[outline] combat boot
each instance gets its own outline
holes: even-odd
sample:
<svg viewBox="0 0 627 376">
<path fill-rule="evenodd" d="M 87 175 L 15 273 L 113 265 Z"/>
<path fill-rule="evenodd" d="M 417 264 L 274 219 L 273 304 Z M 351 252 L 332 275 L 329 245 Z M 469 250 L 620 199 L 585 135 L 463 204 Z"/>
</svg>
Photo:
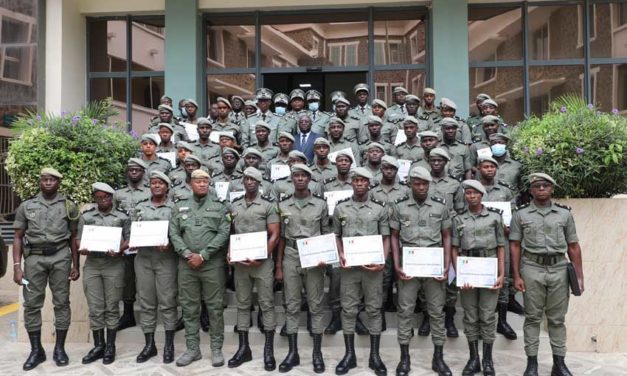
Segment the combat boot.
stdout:
<svg viewBox="0 0 627 376">
<path fill-rule="evenodd" d="M 264 369 L 267 371 L 272 371 L 276 369 L 276 363 L 274 355 L 274 337 L 275 333 L 274 330 L 265 332 L 264 356 Z"/>
<path fill-rule="evenodd" d="M 452 376 L 452 372 L 448 366 L 444 361 L 443 356 L 443 346 L 434 345 L 434 352 L 432 362 L 432 370 L 438 373 L 439 376 Z"/>
<path fill-rule="evenodd" d="M 528 356 L 527 359 L 527 365 L 525 370 L 523 376 L 538 376 L 538 365 L 537 356 Z"/>
<path fill-rule="evenodd" d="M 197 348 L 187 348 L 187 349 L 176 361 L 176 365 L 179 367 L 183 367 L 188 365 L 195 361 L 200 360 L 202 357 L 200 350 Z"/>
<path fill-rule="evenodd" d="M 224 357 L 222 352 L 221 349 L 212 349 L 211 352 L 212 366 L 215 367 L 220 367 L 224 365 Z"/>
<path fill-rule="evenodd" d="M 29 339 L 31 346 L 31 351 L 27 359 L 23 365 L 23 370 L 27 371 L 33 369 L 46 360 L 46 355 L 44 350 L 41 344 L 41 330 L 36 331 L 28 332 Z"/>
<path fill-rule="evenodd" d="M 360 318 L 358 314 L 356 318 L 355 332 L 359 335 L 368 335 L 370 334 L 368 329 L 364 324 Z"/>
<path fill-rule="evenodd" d="M 136 359 L 136 363 L 143 363 L 153 357 L 157 355 L 157 349 L 154 340 L 154 333 L 144 333 L 145 339 L 145 346 L 138 355 Z"/>
<path fill-rule="evenodd" d="M 117 330 L 121 331 L 127 328 L 136 326 L 136 322 L 134 314 L 134 307 L 133 302 L 124 302 L 123 305 L 124 306 L 123 313 L 118 322 Z"/>
<path fill-rule="evenodd" d="M 56 330 L 56 340 L 54 349 L 53 354 L 53 359 L 57 366 L 65 366 L 69 364 L 69 359 L 65 351 L 64 347 L 67 335 L 67 330 Z"/>
<path fill-rule="evenodd" d="M 354 334 L 344 334 L 345 350 L 345 355 L 341 360 L 336 367 L 335 371 L 336 375 L 343 375 L 347 373 L 351 369 L 357 367 L 356 358 L 354 343 L 355 338 Z"/>
<path fill-rule="evenodd" d="M 82 358 L 82 364 L 88 364 L 93 362 L 103 357 L 105 348 L 104 329 L 101 329 L 92 331 L 94 342 L 94 348 L 91 349 L 86 356 Z"/>
<path fill-rule="evenodd" d="M 284 373 L 289 372 L 294 367 L 300 365 L 300 360 L 298 352 L 297 343 L 297 334 L 296 333 L 292 334 L 287 334 L 288 342 L 288 353 L 286 357 L 283 361 L 279 366 L 279 372 Z"/>
<path fill-rule="evenodd" d="M 263 322 L 263 314 L 260 307 L 258 307 L 257 322 L 257 326 L 261 333 L 265 333 L 265 330 Z M 252 328 L 252 325 L 251 326 Z"/>
<path fill-rule="evenodd" d="M 325 364 L 323 358 L 322 351 L 321 353 L 322 335 L 320 334 L 313 334 L 313 347 L 312 358 L 313 368 L 314 372 L 319 374 L 324 373 L 325 369 Z"/>
<path fill-rule="evenodd" d="M 462 376 L 471 376 L 481 371 L 480 361 L 479 357 L 478 348 L 478 340 L 468 341 L 469 353 L 469 359 L 464 368 L 462 372 Z"/>
<path fill-rule="evenodd" d="M 249 344 L 248 335 L 248 331 L 239 331 L 239 347 L 237 351 L 234 355 L 228 362 L 228 368 L 234 368 L 238 367 L 244 363 L 252 360 L 252 355 L 251 350 Z"/>
<path fill-rule="evenodd" d="M 502 334 L 506 339 L 513 340 L 517 340 L 517 334 L 510 326 L 507 322 L 507 303 L 497 303 L 498 318 L 497 329 L 497 333 Z"/>
<path fill-rule="evenodd" d="M 561 356 L 553 355 L 553 365 L 551 373 L 551 376 L 572 376 L 571 372 L 569 370 L 565 364 L 564 361 L 565 357 Z"/>
<path fill-rule="evenodd" d="M 507 310 L 513 313 L 520 315 L 524 315 L 524 309 L 522 305 L 515 299 L 515 295 L 510 295 L 509 297 L 509 301 L 507 304 Z"/>
<path fill-rule="evenodd" d="M 482 361 L 483 373 L 484 376 L 494 376 L 495 374 L 494 366 L 492 357 L 492 353 L 493 343 L 483 343 L 483 357 Z"/>
<path fill-rule="evenodd" d="M 107 336 L 105 350 L 103 356 L 103 364 L 107 365 L 112 363 L 115 361 L 116 353 L 116 337 L 117 331 L 112 329 L 107 329 Z"/>
<path fill-rule="evenodd" d="M 387 369 L 380 357 L 379 351 L 381 335 L 370 335 L 370 343 L 371 347 L 370 349 L 369 364 L 369 368 L 373 370 L 377 376 L 383 376 L 387 375 Z"/>
<path fill-rule="evenodd" d="M 396 369 L 396 376 L 408 376 L 411 369 L 411 361 L 409 353 L 409 345 L 400 345 L 400 351 L 401 357 Z"/>
<path fill-rule="evenodd" d="M 423 319 L 421 324 L 418 330 L 418 335 L 421 336 L 429 336 L 430 334 L 430 318 L 426 310 L 424 311 L 423 312 Z"/>
<path fill-rule="evenodd" d="M 327 334 L 331 335 L 335 334 L 340 330 L 342 329 L 341 324 L 341 315 L 339 310 L 333 310 L 332 312 L 332 316 L 331 320 L 329 324 L 326 328 L 323 334 Z"/>
<path fill-rule="evenodd" d="M 445 314 L 445 320 L 446 336 L 452 338 L 456 338 L 459 336 L 457 328 L 455 327 L 454 318 L 456 311 L 454 307 L 446 307 L 444 308 Z"/>
<path fill-rule="evenodd" d="M 165 343 L 163 353 L 163 363 L 168 364 L 173 362 L 174 360 L 174 339 L 175 331 L 173 330 L 166 330 L 165 333 Z"/>
</svg>

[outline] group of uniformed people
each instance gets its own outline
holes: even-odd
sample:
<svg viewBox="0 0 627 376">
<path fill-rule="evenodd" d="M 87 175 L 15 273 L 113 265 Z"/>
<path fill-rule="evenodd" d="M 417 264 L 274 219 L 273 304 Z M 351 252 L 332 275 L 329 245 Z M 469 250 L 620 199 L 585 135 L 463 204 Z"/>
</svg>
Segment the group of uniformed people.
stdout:
<svg viewBox="0 0 627 376">
<path fill-rule="evenodd" d="M 498 115 L 498 104 L 484 93 L 477 97 L 478 114 L 465 121 L 455 115 L 456 103 L 444 97 L 436 107 L 435 90 L 427 88 L 420 99 L 401 87 L 394 89 L 395 104 L 389 106 L 378 98 L 369 103 L 368 85 L 358 84 L 353 91 L 358 104 L 351 108 L 345 92 L 332 93 L 333 113 L 320 110 L 321 93 L 294 89 L 289 96 L 261 88 L 252 102 L 237 96 L 217 99 L 208 118 L 198 117 L 198 104 L 190 99 L 179 102 L 180 117 L 175 117 L 171 98 L 164 97 L 157 116 L 141 139 L 140 153 L 128 161 L 126 173 L 128 185 L 117 190 L 102 182 L 92 183 L 94 203 L 81 213 L 73 202 L 57 191 L 63 175 L 49 166 L 41 170 L 39 195 L 22 203 L 15 214 L 14 281 L 24 286 L 24 319 L 32 350 L 23 367 L 28 371 L 47 359 L 41 344 L 41 312 L 47 283 L 52 291 L 55 310 L 56 345 L 52 356 L 58 366 L 69 364 L 63 345 L 70 322 L 69 281 L 79 278 L 79 254 L 86 255 L 82 274 L 94 345 L 81 361 L 85 364 L 101 359 L 107 365 L 115 360 L 116 332 L 134 324 L 133 303 L 137 297 L 146 344 L 137 357 L 139 363 L 158 355 L 154 337 L 158 313 L 162 315 L 165 332 L 163 363 L 174 362 L 174 332 L 184 326 L 187 350 L 175 361 L 179 367 L 201 359 L 199 329 L 209 331 L 212 366 L 223 366 L 225 284 L 232 278 L 236 296 L 239 348 L 227 364 L 233 368 L 253 359 L 248 337 L 255 288 L 259 307 L 258 324 L 265 336 L 263 359 L 265 371 L 275 370 L 274 337 L 276 324 L 274 296 L 276 282 L 282 282 L 286 321 L 281 333 L 287 336 L 289 350 L 278 371 L 287 372 L 300 364 L 297 337 L 301 307 L 307 310 L 307 328 L 313 340 L 312 362 L 315 373 L 326 372 L 321 337 L 343 330 L 346 353 L 334 370 L 340 376 L 356 366 L 355 334 L 370 334 L 369 367 L 379 376 L 388 372 L 378 352 L 382 330 L 386 330 L 385 309 L 394 305 L 391 292 L 396 279 L 400 358 L 395 374 L 408 375 L 411 367 L 409 348 L 416 311 L 424 315 L 417 334 L 433 336 L 432 370 L 441 375 L 453 374 L 443 358 L 445 338 L 458 336 L 454 321 L 456 300 L 460 296 L 470 357 L 461 374 L 495 375 L 492 348 L 496 331 L 513 340 L 517 336 L 505 320 L 508 309 L 524 314 L 525 349 L 528 359 L 525 375 L 538 375 L 538 337 L 543 315 L 547 317 L 554 359 L 552 375 L 571 375 L 564 362 L 566 334 L 564 323 L 569 294 L 566 265 L 571 260 L 583 291 L 581 253 L 570 209 L 551 200 L 555 180 L 544 173 L 531 173 L 523 184 L 520 164 L 508 156 L 508 127 Z M 455 269 L 457 256 L 492 257 L 498 260 L 498 279 L 491 289 L 448 283 L 449 264 Z M 444 249 L 444 274 L 437 278 L 415 278 L 403 273 L 403 247 L 440 247 Z M 301 268 L 296 240 L 335 233 L 341 264 Z M 381 235 L 386 263 L 346 267 L 342 237 Z M 230 262 L 229 235 L 266 231 L 268 258 Z M 128 248 L 131 221 L 169 221 L 168 246 Z M 121 247 L 102 253 L 80 247 L 85 225 L 122 227 Z M 510 226 L 504 226 L 501 211 L 481 204 L 486 201 L 518 202 Z M 353 191 L 330 212 L 324 192 Z M 325 274 L 330 279 L 326 303 L 332 310 L 331 322 L 324 327 Z M 513 297 L 516 291 L 524 292 L 524 310 Z M 174 152 L 175 166 L 161 155 Z M 365 326 L 358 317 L 363 309 L 367 318 Z M 124 301 L 124 313 L 120 318 L 119 301 Z"/>
</svg>

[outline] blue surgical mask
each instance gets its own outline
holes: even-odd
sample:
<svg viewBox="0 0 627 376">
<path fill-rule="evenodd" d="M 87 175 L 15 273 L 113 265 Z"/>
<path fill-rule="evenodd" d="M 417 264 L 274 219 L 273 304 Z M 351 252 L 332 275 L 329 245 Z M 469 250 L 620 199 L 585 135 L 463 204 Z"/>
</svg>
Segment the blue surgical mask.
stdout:
<svg viewBox="0 0 627 376">
<path fill-rule="evenodd" d="M 279 106 L 275 107 L 275 114 L 280 115 L 284 115 L 286 111 L 286 108 L 284 107 Z"/>
<path fill-rule="evenodd" d="M 308 103 L 308 106 L 309 110 L 314 112 L 318 110 L 319 108 L 319 102 L 310 102 L 312 103 Z"/>
<path fill-rule="evenodd" d="M 492 154 L 497 157 L 501 157 L 501 156 L 505 155 L 506 151 L 507 151 L 506 146 L 507 145 L 501 144 L 495 144 L 491 146 Z"/>
<path fill-rule="evenodd" d="M 180 107 L 182 108 L 179 108 L 181 116 L 185 118 L 188 116 L 188 115 L 185 108 L 184 107 Z"/>
</svg>

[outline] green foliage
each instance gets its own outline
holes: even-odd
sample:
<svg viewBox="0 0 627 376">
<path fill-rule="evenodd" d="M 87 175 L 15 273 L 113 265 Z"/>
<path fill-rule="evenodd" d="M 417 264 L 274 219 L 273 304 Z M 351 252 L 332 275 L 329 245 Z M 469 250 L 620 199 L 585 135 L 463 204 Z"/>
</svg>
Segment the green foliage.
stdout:
<svg viewBox="0 0 627 376">
<path fill-rule="evenodd" d="M 105 182 L 113 186 L 118 186 L 124 183 L 124 173 L 127 160 L 138 151 L 138 141 L 126 132 L 126 126 L 122 124 L 107 124 L 108 117 L 116 113 L 109 100 L 90 104 L 80 111 L 59 116 L 51 114 L 40 115 L 32 113 L 21 116 L 16 123 L 16 128 L 22 130 L 21 135 L 11 141 L 5 167 L 13 183 L 15 190 L 22 199 L 36 195 L 39 190 L 39 173 L 42 167 L 54 167 L 64 175 L 60 190 L 74 200 L 80 203 L 91 202 L 91 184 L 97 181 Z"/>
<path fill-rule="evenodd" d="M 513 143 L 511 150 L 513 157 L 523 164 L 524 175 L 534 172 L 545 172 L 552 176 L 559 185 L 555 189 L 555 196 L 560 197 L 583 198 L 600 198 L 627 191 L 627 119 L 619 115 L 616 110 L 611 113 L 602 113 L 576 96 L 571 95 L 560 98 L 551 104 L 551 110 L 539 118 L 534 116 L 520 123 L 512 133 Z"/>
</svg>

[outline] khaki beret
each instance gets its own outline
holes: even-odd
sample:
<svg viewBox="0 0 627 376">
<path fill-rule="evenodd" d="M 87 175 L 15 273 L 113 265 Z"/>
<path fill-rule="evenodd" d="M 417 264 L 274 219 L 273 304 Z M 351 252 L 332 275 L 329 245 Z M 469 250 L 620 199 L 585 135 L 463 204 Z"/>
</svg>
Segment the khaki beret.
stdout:
<svg viewBox="0 0 627 376">
<path fill-rule="evenodd" d="M 359 83 L 355 85 L 353 89 L 354 94 L 356 94 L 360 91 L 365 91 L 369 93 L 369 88 L 367 84 L 365 83 Z"/>
<path fill-rule="evenodd" d="M 212 122 L 208 119 L 204 117 L 200 117 L 197 121 L 197 128 L 201 126 L 205 126 L 205 125 L 210 127 L 213 128 L 213 126 Z"/>
<path fill-rule="evenodd" d="M 493 164 L 498 168 L 499 167 L 499 163 L 492 157 L 485 156 L 478 158 L 478 165 L 479 165 L 484 162 L 489 162 Z"/>
<path fill-rule="evenodd" d="M 227 99 L 223 97 L 218 97 L 216 100 L 216 102 L 221 102 L 228 106 L 230 110 L 232 107 L 231 102 Z"/>
<path fill-rule="evenodd" d="M 489 115 L 482 117 L 481 122 L 483 124 L 496 124 L 501 120 L 496 116 L 492 115 Z"/>
<path fill-rule="evenodd" d="M 464 190 L 470 188 L 474 189 L 482 194 L 482 196 L 486 196 L 487 192 L 485 188 L 479 181 L 475 180 L 465 180 L 462 182 L 462 186 Z"/>
<path fill-rule="evenodd" d="M 192 152 L 193 152 L 194 149 L 188 142 L 184 141 L 178 141 L 176 144 L 176 149 L 184 148 Z"/>
<path fill-rule="evenodd" d="M 430 182 L 432 181 L 432 177 L 427 169 L 421 166 L 416 166 L 411 168 L 409 172 L 408 177 L 411 178 L 419 179 Z"/>
<path fill-rule="evenodd" d="M 378 105 L 379 106 L 383 107 L 385 109 L 389 108 L 388 107 L 386 103 L 383 100 L 379 99 L 374 99 L 372 102 L 372 106 Z"/>
<path fill-rule="evenodd" d="M 278 139 L 282 138 L 286 138 L 292 141 L 293 142 L 295 142 L 295 138 L 294 137 L 291 133 L 283 131 L 279 133 L 278 138 Z"/>
<path fill-rule="evenodd" d="M 351 179 L 355 179 L 357 177 L 362 177 L 372 181 L 374 178 L 371 172 L 367 169 L 363 167 L 357 167 L 352 170 L 351 171 Z"/>
<path fill-rule="evenodd" d="M 224 132 L 219 132 L 219 138 L 224 137 L 226 137 L 234 141 L 237 141 L 235 136 L 232 132 L 228 131 L 222 131 Z"/>
<path fill-rule="evenodd" d="M 351 153 L 344 149 L 341 150 L 336 153 L 336 160 L 340 157 L 346 157 L 352 161 L 350 162 L 355 162 L 352 153 Z"/>
<path fill-rule="evenodd" d="M 497 102 L 490 98 L 489 99 L 485 99 L 481 104 L 482 106 L 487 105 L 491 105 L 495 107 L 499 107 L 498 106 Z"/>
<path fill-rule="evenodd" d="M 163 127 L 167 128 L 168 129 L 173 133 L 174 131 L 174 129 L 172 125 L 168 123 L 159 123 L 158 125 L 159 129 Z"/>
<path fill-rule="evenodd" d="M 317 145 L 325 145 L 329 147 L 330 149 L 331 145 L 330 142 L 326 139 L 322 137 L 317 137 L 314 142 L 314 146 Z"/>
<path fill-rule="evenodd" d="M 262 120 L 258 120 L 255 124 L 255 128 L 257 127 L 261 127 L 265 128 L 269 131 L 271 131 L 271 129 L 270 125 L 266 122 Z"/>
<path fill-rule="evenodd" d="M 222 151 L 222 154 L 230 154 L 234 155 L 237 159 L 240 159 L 240 155 L 235 149 L 228 147 L 224 147 Z"/>
<path fill-rule="evenodd" d="M 263 179 L 262 173 L 257 169 L 253 167 L 247 167 L 243 172 L 243 176 L 247 176 L 252 178 L 258 182 L 261 183 Z"/>
<path fill-rule="evenodd" d="M 92 184 L 92 192 L 94 193 L 98 191 L 101 191 L 112 195 L 116 192 L 115 191 L 111 186 L 105 183 L 101 182 L 97 182 Z"/>
<path fill-rule="evenodd" d="M 442 148 L 437 147 L 433 149 L 432 149 L 429 154 L 429 157 L 434 157 L 436 156 L 441 157 L 448 161 L 452 160 L 447 152 L 447 151 Z"/>
<path fill-rule="evenodd" d="M 304 160 L 306 164 L 308 161 L 308 159 L 306 155 L 300 151 L 297 150 L 293 150 L 288 153 L 288 158 L 295 158 L 303 160 Z"/>
<path fill-rule="evenodd" d="M 457 105 L 451 100 L 447 98 L 442 98 L 442 100 L 440 102 L 440 106 L 443 107 L 451 108 L 452 109 L 457 110 Z"/>
<path fill-rule="evenodd" d="M 63 175 L 57 170 L 51 167 L 45 167 L 44 169 L 43 167 L 40 173 L 40 177 L 44 175 L 48 175 L 61 179 L 63 178 Z"/>
<path fill-rule="evenodd" d="M 409 102 L 420 102 L 420 98 L 412 94 L 408 94 L 406 97 L 406 101 Z"/>
<path fill-rule="evenodd" d="M 408 90 L 401 86 L 398 86 L 393 89 L 393 93 L 395 94 L 399 93 L 403 93 L 408 94 Z"/>
<path fill-rule="evenodd" d="M 309 176 L 312 176 L 313 174 L 312 170 L 306 165 L 301 163 L 297 163 L 291 166 L 291 172 L 292 174 L 299 171 L 304 172 L 309 174 Z"/>
<path fill-rule="evenodd" d="M 197 103 L 194 99 L 188 99 L 185 101 L 189 104 L 190 104 L 194 105 L 197 109 L 199 107 Z"/>
<path fill-rule="evenodd" d="M 383 124 L 383 123 L 382 119 L 378 116 L 374 115 L 370 115 L 367 120 L 367 124 L 374 123 L 381 125 Z"/>
<path fill-rule="evenodd" d="M 336 106 L 338 103 L 343 103 L 347 105 L 348 106 L 350 106 L 350 101 L 344 97 L 339 97 L 337 98 L 336 98 L 335 102 Z"/>
<path fill-rule="evenodd" d="M 169 113 L 173 113 L 174 112 L 172 107 L 168 105 L 164 104 L 162 104 L 158 106 L 158 111 L 165 110 L 171 112 Z"/>
<path fill-rule="evenodd" d="M 441 127 L 446 127 L 450 126 L 459 127 L 459 124 L 457 120 L 453 118 L 448 117 L 444 117 L 440 122 Z"/>
<path fill-rule="evenodd" d="M 510 137 L 502 133 L 501 133 L 490 134 L 489 139 L 490 141 L 497 140 L 501 140 L 507 142 L 511 141 Z"/>
<path fill-rule="evenodd" d="M 192 172 L 191 177 L 193 179 L 209 179 L 210 177 L 209 173 L 201 169 L 197 169 Z"/>
<path fill-rule="evenodd" d="M 423 90 L 423 97 L 426 94 L 436 95 L 436 91 L 432 88 L 431 88 L 428 87 Z"/>
<path fill-rule="evenodd" d="M 381 163 L 383 165 L 385 164 L 390 165 L 396 168 L 397 169 L 399 169 L 400 166 L 398 161 L 397 159 L 393 157 L 388 155 L 384 155 L 382 158 Z"/>
<path fill-rule="evenodd" d="M 531 184 L 537 181 L 544 180 L 554 185 L 557 185 L 554 179 L 549 175 L 545 173 L 533 173 L 528 176 L 530 184 Z"/>
<path fill-rule="evenodd" d="M 202 166 L 202 162 L 200 158 L 198 156 L 191 154 L 187 156 L 186 156 L 184 160 L 184 163 L 191 162 L 197 163 L 201 166 Z"/>
<path fill-rule="evenodd" d="M 144 161 L 139 158 L 130 158 L 127 163 L 127 167 L 139 167 L 144 169 L 145 171 L 147 168 L 147 166 Z"/>
<path fill-rule="evenodd" d="M 156 145 L 158 146 L 160 143 L 160 137 L 156 134 L 148 133 L 146 133 L 141 136 L 141 142 L 148 141 L 152 142 Z"/>
<path fill-rule="evenodd" d="M 420 132 L 419 135 L 420 138 L 431 137 L 433 137 L 439 139 L 439 138 L 438 134 L 432 131 L 427 130 L 427 131 Z"/>
<path fill-rule="evenodd" d="M 373 142 L 368 145 L 366 150 L 369 151 L 374 148 L 379 148 L 384 154 L 385 152 L 385 150 L 382 144 L 375 142 Z"/>
<path fill-rule="evenodd" d="M 418 125 L 418 120 L 413 116 L 406 116 L 403 120 L 403 124 L 408 123 L 412 123 L 416 125 Z"/>
<path fill-rule="evenodd" d="M 263 154 L 258 150 L 254 148 L 250 147 L 245 149 L 242 155 L 244 158 L 249 155 L 254 155 L 258 157 L 259 159 L 263 160 Z"/>
<path fill-rule="evenodd" d="M 163 181 L 169 186 L 171 185 L 171 181 L 167 175 L 166 176 L 163 172 L 156 170 L 154 170 L 150 172 L 150 179 L 157 178 Z"/>
</svg>

